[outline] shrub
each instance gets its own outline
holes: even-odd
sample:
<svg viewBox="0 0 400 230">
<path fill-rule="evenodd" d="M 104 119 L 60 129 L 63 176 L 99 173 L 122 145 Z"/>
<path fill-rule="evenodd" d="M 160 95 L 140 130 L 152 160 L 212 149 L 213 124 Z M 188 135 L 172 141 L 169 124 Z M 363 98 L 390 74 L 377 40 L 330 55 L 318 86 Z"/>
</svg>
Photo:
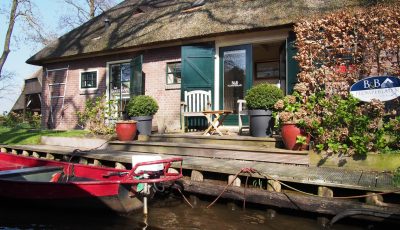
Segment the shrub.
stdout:
<svg viewBox="0 0 400 230">
<path fill-rule="evenodd" d="M 23 123 L 23 116 L 24 115 L 13 112 L 9 112 L 8 115 L 5 116 L 4 119 L 3 125 L 7 127 L 13 128 L 17 126 L 19 124 Z"/>
<path fill-rule="evenodd" d="M 129 116 L 134 116 L 132 117 L 141 116 L 151 116 L 155 114 L 158 110 L 159 107 L 156 101 L 152 97 L 145 95 L 139 95 L 130 100 L 127 106 L 126 107 L 126 111 Z"/>
<path fill-rule="evenodd" d="M 94 100 L 88 99 L 85 104 L 85 108 L 83 112 L 77 112 L 78 120 L 78 125 L 89 130 L 91 133 L 101 135 L 110 134 L 114 132 L 114 128 L 113 125 L 110 125 L 106 117 L 110 117 L 114 112 L 109 108 L 111 108 L 110 104 L 105 102 L 106 98 L 104 94 L 103 96 L 94 98 Z"/>
<path fill-rule="evenodd" d="M 271 84 L 260 84 L 255 86 L 248 90 L 246 95 L 245 98 L 247 104 L 247 108 L 255 110 L 259 109 L 264 110 L 273 109 L 274 105 L 278 100 L 283 98 L 283 91 L 276 86 Z"/>
</svg>

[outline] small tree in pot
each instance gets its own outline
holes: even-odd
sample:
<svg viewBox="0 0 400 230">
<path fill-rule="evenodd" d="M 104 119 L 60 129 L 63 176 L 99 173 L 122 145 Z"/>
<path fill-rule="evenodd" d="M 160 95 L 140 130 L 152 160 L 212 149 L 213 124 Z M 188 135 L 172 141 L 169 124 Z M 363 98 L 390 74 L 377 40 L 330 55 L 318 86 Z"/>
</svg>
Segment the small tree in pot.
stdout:
<svg viewBox="0 0 400 230">
<path fill-rule="evenodd" d="M 260 84 L 255 86 L 248 90 L 245 99 L 249 110 L 250 122 L 250 130 L 251 136 L 258 137 L 272 136 L 273 123 L 272 114 L 272 110 L 275 104 L 278 100 L 283 98 L 283 93 L 281 89 L 274 85 L 270 84 Z"/>
<path fill-rule="evenodd" d="M 127 103 L 126 111 L 128 115 L 133 120 L 137 121 L 137 129 L 139 134 L 142 135 L 150 135 L 151 133 L 153 115 L 157 112 L 159 107 L 156 101 L 152 97 L 145 95 L 139 95 L 130 100 L 128 104 Z"/>
</svg>

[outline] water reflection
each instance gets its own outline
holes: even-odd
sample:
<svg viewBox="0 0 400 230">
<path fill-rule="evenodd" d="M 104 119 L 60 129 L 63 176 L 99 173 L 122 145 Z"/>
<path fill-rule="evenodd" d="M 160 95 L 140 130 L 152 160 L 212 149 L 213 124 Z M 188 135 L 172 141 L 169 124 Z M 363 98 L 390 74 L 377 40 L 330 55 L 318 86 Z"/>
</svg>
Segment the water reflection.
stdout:
<svg viewBox="0 0 400 230">
<path fill-rule="evenodd" d="M 152 230 L 165 229 L 192 230 L 197 229 L 236 230 L 249 229 L 287 230 L 294 229 L 298 230 L 313 229 L 324 229 L 316 222 L 316 217 L 300 215 L 299 213 L 283 214 L 283 211 L 279 211 L 275 218 L 269 218 L 266 209 L 254 208 L 248 208 L 244 210 L 232 203 L 224 204 L 219 203 L 208 209 L 205 207 L 211 202 L 194 199 L 194 208 L 191 208 L 181 199 L 170 197 L 169 198 L 159 199 L 150 203 L 149 210 L 149 214 L 146 218 L 140 211 L 131 213 L 126 215 L 118 215 L 110 213 L 97 213 L 89 211 L 51 210 L 40 210 L 33 207 L 0 209 L 0 229 L 119 229 L 141 229 Z M 360 229 L 382 229 L 384 228 L 373 223 L 350 220 L 345 226 L 342 222 L 329 229 L 344 229 L 353 230 Z M 400 226 L 390 225 L 385 225 L 384 229 L 396 229 Z"/>
</svg>

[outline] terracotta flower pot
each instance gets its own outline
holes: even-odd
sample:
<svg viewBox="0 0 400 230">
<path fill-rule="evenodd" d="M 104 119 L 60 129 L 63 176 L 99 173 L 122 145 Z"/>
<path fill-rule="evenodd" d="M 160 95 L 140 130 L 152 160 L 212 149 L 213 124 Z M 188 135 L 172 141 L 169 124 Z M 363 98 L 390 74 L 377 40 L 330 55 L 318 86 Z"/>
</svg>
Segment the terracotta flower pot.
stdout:
<svg viewBox="0 0 400 230">
<path fill-rule="evenodd" d="M 123 141 L 131 141 L 135 139 L 137 130 L 137 126 L 136 121 L 128 120 L 124 121 L 118 121 L 116 124 L 116 131 L 118 140 Z"/>
<path fill-rule="evenodd" d="M 308 147 L 310 140 L 310 135 L 306 133 L 303 129 L 301 129 L 294 124 L 283 124 L 281 128 L 281 135 L 286 148 L 290 150 L 304 150 L 308 149 Z M 296 140 L 298 135 L 305 136 L 306 138 L 306 143 L 308 143 L 304 145 L 296 143 Z"/>
</svg>

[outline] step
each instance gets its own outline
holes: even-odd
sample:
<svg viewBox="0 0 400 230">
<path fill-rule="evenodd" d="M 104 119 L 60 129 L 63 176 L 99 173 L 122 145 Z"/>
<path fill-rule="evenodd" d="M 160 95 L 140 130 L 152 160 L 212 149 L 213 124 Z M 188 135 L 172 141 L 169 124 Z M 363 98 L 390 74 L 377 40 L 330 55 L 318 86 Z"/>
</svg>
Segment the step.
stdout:
<svg viewBox="0 0 400 230">
<path fill-rule="evenodd" d="M 184 143 L 203 144 L 231 145 L 246 146 L 253 146 L 273 148 L 277 148 L 284 147 L 280 136 L 270 137 L 260 137 L 240 136 L 234 135 L 236 136 L 205 136 L 197 133 L 195 134 L 156 134 L 149 136 L 149 141 L 154 142 Z"/>
<path fill-rule="evenodd" d="M 131 141 L 113 141 L 109 143 L 108 149 L 115 151 L 126 151 L 161 154 L 184 156 L 193 156 L 206 158 L 219 159 L 240 160 L 281 163 L 294 164 L 308 165 L 309 161 L 307 151 L 292 151 L 283 149 L 254 146 L 236 146 L 209 144 L 178 143 L 168 142 L 153 142 Z"/>
</svg>

